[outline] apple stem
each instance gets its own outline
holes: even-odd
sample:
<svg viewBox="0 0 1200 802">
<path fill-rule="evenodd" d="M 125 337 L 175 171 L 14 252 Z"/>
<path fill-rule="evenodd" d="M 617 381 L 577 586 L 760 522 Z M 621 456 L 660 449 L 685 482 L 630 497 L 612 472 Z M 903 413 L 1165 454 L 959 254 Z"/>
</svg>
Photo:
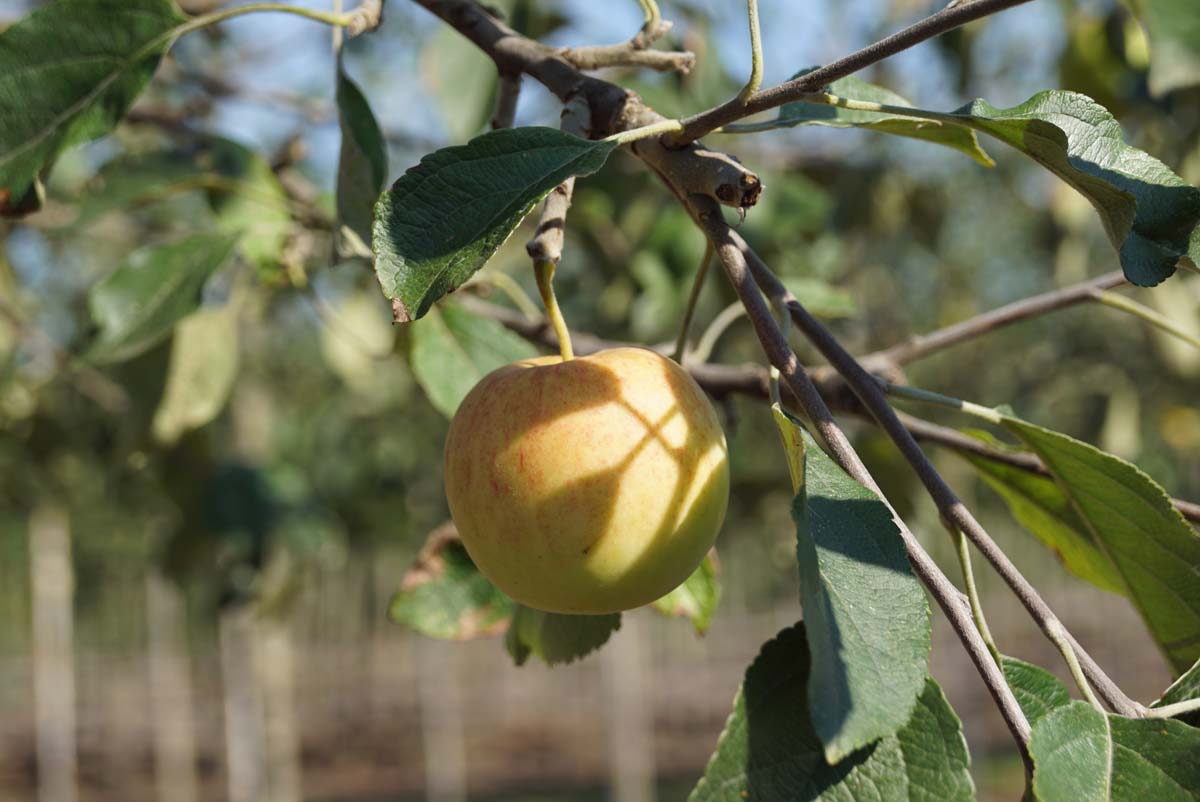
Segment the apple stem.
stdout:
<svg viewBox="0 0 1200 802">
<path fill-rule="evenodd" d="M 555 331 L 558 340 L 563 361 L 568 361 L 574 358 L 574 353 L 570 333 L 556 298 L 553 287 L 553 277 L 556 265 L 553 260 L 534 259 L 534 267 L 537 284 L 549 320 Z"/>
</svg>

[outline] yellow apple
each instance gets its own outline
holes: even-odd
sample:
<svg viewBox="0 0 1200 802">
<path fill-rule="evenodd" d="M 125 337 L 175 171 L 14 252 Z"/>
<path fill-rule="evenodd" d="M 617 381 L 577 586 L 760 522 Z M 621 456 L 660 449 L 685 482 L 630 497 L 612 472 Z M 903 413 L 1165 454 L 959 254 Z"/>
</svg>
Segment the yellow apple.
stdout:
<svg viewBox="0 0 1200 802">
<path fill-rule="evenodd" d="M 450 510 L 465 547 L 481 572 L 501 590 L 524 605 L 551 612 L 599 614 L 640 607 L 673 590 L 698 566 L 714 542 L 726 512 L 729 484 L 727 446 L 717 415 L 701 389 L 676 363 L 648 349 L 621 347 L 566 361 L 557 356 L 528 359 L 502 367 L 483 378 L 462 402 L 450 426 L 445 449 L 445 487 Z"/>
</svg>

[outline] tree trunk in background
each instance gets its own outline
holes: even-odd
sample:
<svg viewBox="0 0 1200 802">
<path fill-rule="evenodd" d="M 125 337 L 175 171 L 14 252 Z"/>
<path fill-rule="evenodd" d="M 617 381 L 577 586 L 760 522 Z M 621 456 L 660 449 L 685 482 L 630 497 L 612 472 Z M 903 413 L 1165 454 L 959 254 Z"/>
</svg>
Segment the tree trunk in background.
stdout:
<svg viewBox="0 0 1200 802">
<path fill-rule="evenodd" d="M 459 644 L 433 640 L 424 640 L 416 645 L 418 660 L 417 676 L 425 776 L 426 799 L 430 802 L 463 802 L 466 798 L 466 768 L 462 696 L 457 661 Z"/>
<path fill-rule="evenodd" d="M 286 622 L 269 617 L 256 619 L 256 660 L 265 720 L 266 748 L 266 769 L 269 793 L 264 799 L 268 802 L 301 802 L 302 792 L 299 734 L 295 707 L 294 656 L 291 630 Z"/>
<path fill-rule="evenodd" d="M 197 783 L 195 730 L 186 609 L 182 596 L 173 583 L 152 567 L 146 576 L 147 653 L 153 733 L 157 795 L 160 802 L 195 802 L 198 795 Z"/>
<path fill-rule="evenodd" d="M 62 508 L 55 506 L 38 506 L 29 518 L 30 563 L 32 600 L 32 657 L 39 802 L 73 802 L 77 799 L 76 702 L 73 637 L 73 596 L 74 586 L 68 516 Z"/>
<path fill-rule="evenodd" d="M 225 734 L 226 764 L 229 802 L 261 802 L 266 798 L 267 782 L 265 771 L 265 734 L 263 730 L 262 706 L 257 682 L 254 654 L 255 621 L 253 611 L 243 607 L 234 607 L 221 611 L 219 624 Z"/>
<path fill-rule="evenodd" d="M 653 731 L 653 714 L 646 686 L 648 678 L 643 666 L 641 623 L 636 615 L 623 616 L 622 628 L 602 651 L 604 673 L 606 677 L 610 702 L 609 729 L 609 751 L 611 766 L 611 799 L 615 802 L 655 802 L 655 769 Z"/>
</svg>

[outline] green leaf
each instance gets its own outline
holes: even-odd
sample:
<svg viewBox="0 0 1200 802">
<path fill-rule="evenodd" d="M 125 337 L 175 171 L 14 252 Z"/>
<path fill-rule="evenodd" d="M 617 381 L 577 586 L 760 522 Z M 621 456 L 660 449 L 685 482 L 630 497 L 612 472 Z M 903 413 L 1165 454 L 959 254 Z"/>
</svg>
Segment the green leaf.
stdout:
<svg viewBox="0 0 1200 802">
<path fill-rule="evenodd" d="M 493 320 L 475 315 L 455 305 L 446 305 L 433 311 L 428 319 L 413 325 L 411 333 L 410 363 L 414 376 L 436 409 L 451 419 L 466 394 L 485 376 L 497 368 L 519 360 L 537 356 L 537 350 L 526 341 Z"/>
<path fill-rule="evenodd" d="M 1071 702 L 1069 691 L 1054 675 L 1040 667 L 1012 657 L 1004 657 L 1002 663 L 1004 675 L 1029 723 L 1033 725 L 1047 714 Z"/>
<path fill-rule="evenodd" d="M 967 802 L 974 799 L 967 749 L 958 720 L 935 681 L 927 679 L 907 724 L 898 731 L 830 766 L 811 723 L 807 692 L 810 656 L 802 624 L 785 630 L 766 644 L 749 669 L 734 701 L 734 708 L 703 777 L 687 802 L 849 802 L 860 799 L 875 802 Z"/>
<path fill-rule="evenodd" d="M 1200 84 L 1200 15 L 1193 0 L 1132 0 L 1132 4 L 1145 25 L 1150 43 L 1150 65 L 1149 86 L 1152 94 L 1160 96 L 1177 89 Z"/>
<path fill-rule="evenodd" d="M 1074 507 L 1069 498 L 1052 478 L 1035 474 L 985 457 L 965 455 L 987 484 L 1003 498 L 1016 520 L 1054 553 L 1072 574 L 1110 592 L 1126 595 L 1125 584 L 1117 570 Z"/>
<path fill-rule="evenodd" d="M 1175 508 L 1165 491 L 1135 466 L 1083 442 L 1012 417 L 1004 417 L 1003 424 L 1041 458 L 1095 540 L 1110 559 L 1134 603 L 1175 670 L 1184 671 L 1200 657 L 1200 541 L 1200 536 Z"/>
<path fill-rule="evenodd" d="M 654 608 L 664 615 L 690 619 L 697 633 L 702 635 L 709 628 L 720 598 L 720 586 L 718 578 L 718 566 L 715 549 L 710 551 L 700 565 L 682 584 L 653 603 Z"/>
<path fill-rule="evenodd" d="M 975 132 L 964 126 L 952 123 L 904 116 L 893 112 L 873 112 L 853 110 L 827 105 L 800 101 L 782 105 L 775 119 L 757 123 L 728 125 L 723 130 L 730 133 L 745 133 L 804 125 L 815 125 L 840 128 L 856 127 L 925 141 L 946 146 L 963 153 L 987 167 L 994 166 L 994 162 L 979 145 Z M 896 106 L 911 107 L 911 103 L 901 96 L 883 87 L 866 82 L 854 76 L 848 76 L 829 84 L 827 91 L 842 98 Z M 813 68 L 799 71 L 793 78 L 811 72 Z"/>
<path fill-rule="evenodd" d="M 532 653 L 549 665 L 570 663 L 597 650 L 620 628 L 621 613 L 599 615 L 573 615 L 545 612 L 517 604 L 506 638 L 505 645 L 517 666 L 523 665 Z"/>
<path fill-rule="evenodd" d="M 1035 768 L 1033 789 L 1040 802 L 1193 802 L 1200 798 L 1200 731 L 1178 721 L 1155 719 L 1130 719 L 1104 714 L 1084 702 L 1073 701 L 1048 713 L 1033 725 L 1030 748 Z"/>
<path fill-rule="evenodd" d="M 843 318 L 852 317 L 858 313 L 858 305 L 851 293 L 835 287 L 823 280 L 810 277 L 785 277 L 782 281 L 786 287 L 809 312 L 818 317 L 831 318 Z"/>
<path fill-rule="evenodd" d="M 403 579 L 400 590 L 394 595 L 389 606 L 389 619 L 428 636 L 443 639 L 463 640 L 502 632 L 508 625 L 516 607 L 515 603 L 490 583 L 477 569 L 459 538 L 452 524 L 446 524 L 433 532 Z"/>
<path fill-rule="evenodd" d="M 183 319 L 175 328 L 165 390 L 152 420 L 152 432 L 159 443 L 172 444 L 188 431 L 204 426 L 218 415 L 228 399 L 237 377 L 239 357 L 238 326 L 238 304 L 232 300 L 219 307 L 202 309 Z"/>
<path fill-rule="evenodd" d="M 1200 661 L 1197 661 L 1172 684 L 1163 694 L 1161 698 L 1150 705 L 1152 708 L 1200 698 Z M 1200 726 L 1200 711 L 1195 711 L 1183 715 L 1180 719 L 1194 726 Z"/>
<path fill-rule="evenodd" d="M 831 764 L 904 725 L 925 685 L 931 638 L 928 602 L 908 563 L 904 543 L 887 507 L 871 492 L 844 473 L 805 432 L 806 471 L 804 485 L 793 503 L 802 601 L 809 649 L 813 657 L 808 696 L 814 729 L 825 746 L 825 756 Z"/>
<path fill-rule="evenodd" d="M 366 244 L 370 243 L 374 204 L 383 188 L 387 172 L 387 152 L 382 132 L 365 96 L 345 71 L 343 59 L 340 53 L 337 62 L 337 85 L 336 96 L 341 134 L 337 179 L 337 216 L 339 227 L 346 225 Z"/>
<path fill-rule="evenodd" d="M 382 195 L 376 207 L 372 246 L 376 256 L 376 271 L 386 297 L 392 300 L 397 322 L 421 318 L 440 297 L 461 285 L 487 261 L 537 203 L 564 179 L 598 171 L 616 146 L 615 142 L 589 141 L 551 128 L 527 127 L 489 132 L 464 145 L 442 149 L 423 158 Z"/>
<path fill-rule="evenodd" d="M 288 196 L 267 160 L 252 149 L 228 139 L 211 138 L 198 158 L 200 164 L 220 177 L 220 182 L 208 189 L 208 198 L 216 216 L 218 230 L 238 235 L 238 250 L 247 261 L 261 270 L 267 270 L 277 265 L 291 226 Z"/>
<path fill-rule="evenodd" d="M 199 306 L 202 287 L 211 274 L 227 259 L 235 244 L 235 238 L 210 234 L 196 234 L 176 243 L 143 249 L 92 288 L 87 299 L 93 319 L 100 328 L 100 336 L 87 353 L 87 358 L 100 363 L 124 361 L 143 352 L 167 336 L 178 322 Z"/>
<path fill-rule="evenodd" d="M 1173 274 L 1180 259 L 1200 260 L 1200 190 L 1187 184 L 1158 159 L 1124 143 L 1120 124 L 1101 106 L 1083 94 L 1054 90 L 1037 93 L 1026 102 L 1008 109 L 999 109 L 980 99 L 945 117 L 959 119 L 1030 156 L 1085 196 L 1098 212 L 1110 240 L 1117 249 L 1125 276 L 1136 285 L 1154 286 Z"/>
<path fill-rule="evenodd" d="M 13 210 L 34 191 L 36 181 L 65 149 L 103 135 L 114 127 L 149 80 L 170 43 L 172 30 L 186 20 L 171 0 L 60 0 L 36 11 L 0 33 L 0 145 L 0 213 Z"/>
</svg>

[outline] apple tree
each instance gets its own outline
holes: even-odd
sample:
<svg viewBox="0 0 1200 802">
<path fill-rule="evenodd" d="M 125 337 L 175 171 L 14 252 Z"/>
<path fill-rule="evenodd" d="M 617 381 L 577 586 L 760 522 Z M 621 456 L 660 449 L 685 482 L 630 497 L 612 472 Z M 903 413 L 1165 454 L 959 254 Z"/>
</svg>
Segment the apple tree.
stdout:
<svg viewBox="0 0 1200 802">
<path fill-rule="evenodd" d="M 510 15 L 476 0 L 414 0 L 485 65 L 493 110 L 486 134 L 466 120 L 459 143 L 429 151 L 390 185 L 385 134 L 344 55 L 382 24 L 383 0 L 324 10 L 282 3 L 211 4 L 190 15 L 171 0 L 56 0 L 0 32 L 0 210 L 17 226 L 54 220 L 53 170 L 67 152 L 134 120 L 154 124 L 175 147 L 113 156 L 79 203 L 82 217 L 125 204 L 151 204 L 182 189 L 203 191 L 206 231 L 165 235 L 89 283 L 85 301 L 94 330 L 62 358 L 87 392 L 103 395 L 121 368 L 172 342 L 153 437 L 174 444 L 221 413 L 236 376 L 236 316 L 306 286 L 309 272 L 352 264 L 388 304 L 407 341 L 407 364 L 433 408 L 455 422 L 445 461 L 454 519 L 432 533 L 389 606 L 392 619 L 432 637 L 458 639 L 500 633 L 514 661 L 568 662 L 604 646 L 625 610 L 645 604 L 705 631 L 720 599 L 712 542 L 725 508 L 726 481 L 711 480 L 695 493 L 633 471 L 638 454 L 659 449 L 681 474 L 694 475 L 720 439 L 720 468 L 705 467 L 706 481 L 726 470 L 717 414 L 702 395 L 759 399 L 753 414 L 777 430 L 774 459 L 788 470 L 800 597 L 796 623 L 765 644 L 746 672 L 727 725 L 690 800 L 974 800 L 962 724 L 929 669 L 933 600 L 999 709 L 1025 767 L 1029 800 L 1200 800 L 1200 506 L 1174 497 L 1132 462 L 1038 422 L 1037 415 L 916 385 L 911 365 L 1073 305 L 1104 305 L 1197 347 L 1196 334 L 1121 290 L 1141 286 L 1166 294 L 1200 263 L 1200 191 L 1149 151 L 1131 144 L 1114 114 L 1123 98 L 1085 62 L 1064 66 L 1063 76 L 1092 93 L 1045 88 L 1010 106 L 980 98 L 930 110 L 858 75 L 932 39 L 954 50 L 986 18 L 1014 18 L 1040 0 L 958 0 L 881 39 L 816 67 L 764 48 L 757 0 L 744 3 L 750 57 L 744 87 L 697 104 L 671 81 L 709 69 L 715 56 L 680 46 L 655 0 L 639 0 L 645 22 L 627 42 L 562 46 L 541 41 L 548 15 L 536 2 L 518 2 Z M 734 155 L 746 141 L 804 142 L 784 130 L 816 126 L 833 138 L 847 129 L 978 165 L 966 206 L 999 191 L 985 168 L 1021 159 L 1046 171 L 1087 215 L 1113 269 L 871 349 L 852 347 L 828 325 L 828 306 L 855 305 L 779 268 L 813 198 L 801 189 L 774 201 L 767 171 Z M 265 12 L 296 14 L 333 28 L 340 149 L 329 196 L 278 179 L 280 165 L 233 141 L 191 129 L 158 106 L 136 105 L 179 40 Z M 639 339 L 573 330 L 554 290 L 570 232 L 579 230 L 640 268 L 611 221 L 617 211 L 573 199 L 608 173 L 631 210 L 645 191 L 671 197 L 679 241 L 694 234 L 692 290 L 670 309 L 673 336 L 634 354 L 666 364 L 667 407 L 638 404 L 642 369 L 612 357 Z M 1176 680 L 1153 702 L 1131 699 L 1067 628 L 925 452 L 930 444 L 963 455 L 1030 532 L 1078 578 L 1131 600 Z M 1126 58 L 1145 50 L 1143 114 L 1168 118 L 1195 137 L 1194 86 L 1200 84 L 1200 10 L 1187 0 L 1140 0 L 1115 13 Z M 866 420 L 893 445 L 912 483 L 929 497 L 958 559 L 948 572 L 914 533 L 908 502 L 882 488 L 842 421 Z M 979 559 L 999 576 L 1064 662 L 1072 688 L 1043 668 L 1008 656 L 990 632 L 973 571 Z M 526 250 L 542 306 L 489 263 L 529 216 L 535 216 Z M 759 347 L 751 363 L 713 360 L 715 340 L 744 316 Z M 517 102 L 531 84 L 548 91 L 559 114 L 517 127 Z M 734 301 L 696 332 L 714 282 Z M 956 429 L 917 417 L 905 410 L 948 410 L 966 422 Z M 788 63 L 792 78 L 765 86 L 765 58 Z M 696 412 L 676 443 L 669 429 L 680 405 Z M 604 303 L 601 290 L 565 299 L 564 309 Z M 950 376 L 936 383 L 956 392 L 982 387 Z M 316 242 L 289 234 L 296 226 L 322 232 Z M 919 199 L 906 199 L 902 217 L 921 214 Z M 884 197 L 883 181 L 861 192 Z M 196 99 L 166 96 L 166 108 Z M 936 258 L 923 281 L 938 282 Z M 682 531 L 688 549 L 667 543 Z"/>
</svg>

